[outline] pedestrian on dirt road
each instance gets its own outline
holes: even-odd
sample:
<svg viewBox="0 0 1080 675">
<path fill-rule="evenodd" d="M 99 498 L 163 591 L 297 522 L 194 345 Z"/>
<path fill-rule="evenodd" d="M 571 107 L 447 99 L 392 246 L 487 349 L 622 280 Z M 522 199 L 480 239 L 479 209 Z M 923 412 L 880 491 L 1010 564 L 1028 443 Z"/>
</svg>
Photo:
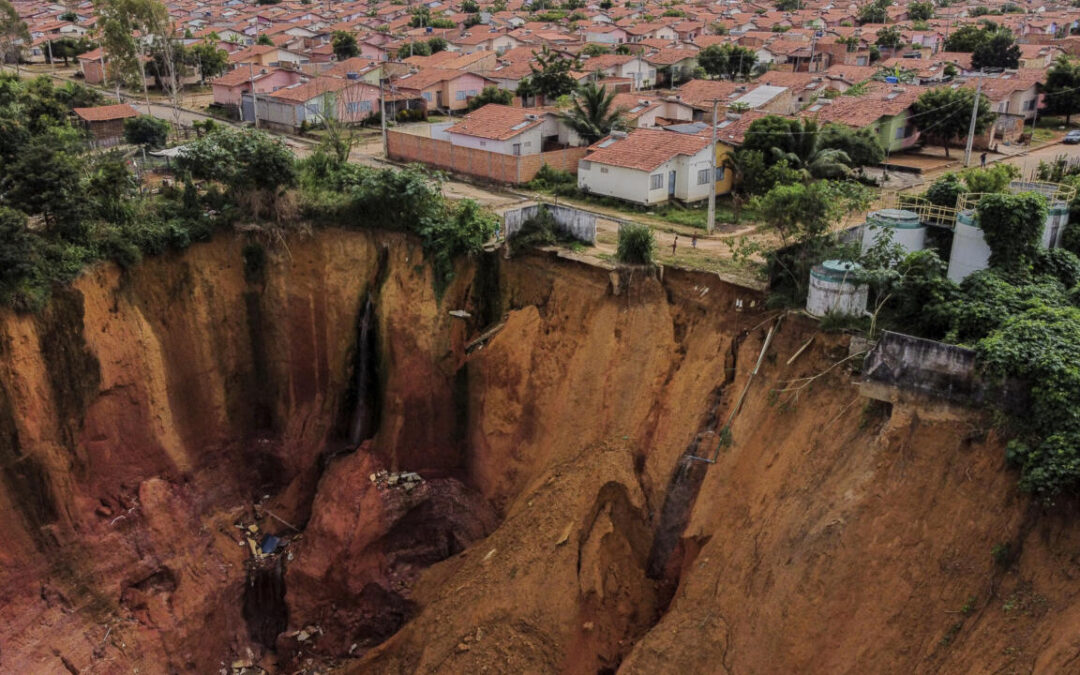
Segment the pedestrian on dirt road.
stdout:
<svg viewBox="0 0 1080 675">
<path fill-rule="evenodd" d="M 678 238 L 676 234 L 675 236 L 672 245 L 672 255 L 675 255 L 676 251 L 677 244 Z"/>
<path fill-rule="evenodd" d="M 981 155 L 981 167 L 985 169 L 987 158 L 987 154 L 988 153 L 984 152 Z"/>
<path fill-rule="evenodd" d="M 693 234 L 691 242 L 692 248 L 696 249 L 697 239 L 696 234 Z"/>
</svg>

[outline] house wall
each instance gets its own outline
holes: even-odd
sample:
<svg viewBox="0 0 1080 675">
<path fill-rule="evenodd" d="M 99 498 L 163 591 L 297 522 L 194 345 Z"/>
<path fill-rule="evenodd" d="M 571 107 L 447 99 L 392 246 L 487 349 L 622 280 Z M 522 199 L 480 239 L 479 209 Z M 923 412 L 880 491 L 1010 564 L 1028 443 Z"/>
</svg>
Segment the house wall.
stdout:
<svg viewBox="0 0 1080 675">
<path fill-rule="evenodd" d="M 104 78 L 103 75 L 102 63 L 98 59 L 93 61 L 80 59 L 81 70 L 84 76 L 84 81 L 88 84 L 101 84 Z"/>
<path fill-rule="evenodd" d="M 459 173 L 504 183 L 522 183 L 530 181 L 545 163 L 555 169 L 573 172 L 577 171 L 578 161 L 586 153 L 586 148 L 568 148 L 556 151 L 518 157 L 491 152 L 484 150 L 455 146 L 448 142 L 400 131 L 388 131 L 388 153 L 391 158 L 402 161 L 424 163 Z"/>
<path fill-rule="evenodd" d="M 486 79 L 471 73 L 467 73 L 445 83 L 442 106 L 454 110 L 465 110 L 468 106 L 468 98 L 478 95 L 487 83 Z M 459 99 L 459 91 L 463 95 Z"/>
<path fill-rule="evenodd" d="M 457 147 L 470 148 L 506 155 L 514 155 L 513 146 L 520 143 L 520 155 L 531 155 L 540 153 L 542 141 L 542 125 L 539 125 L 507 140 L 497 140 L 480 138 L 463 134 L 451 133 L 447 134 L 451 143 Z"/>
<path fill-rule="evenodd" d="M 279 89 L 299 82 L 301 78 L 300 72 L 277 70 L 255 82 L 255 91 L 259 94 L 270 93 Z M 249 90 L 249 83 L 245 82 L 231 87 L 218 84 L 211 83 L 214 97 L 214 102 L 223 105 L 240 106 L 242 93 Z"/>
<path fill-rule="evenodd" d="M 578 187 L 593 193 L 614 197 L 638 204 L 649 205 L 667 202 L 671 196 L 669 184 L 671 172 L 675 171 L 675 183 L 674 198 L 684 202 L 694 202 L 709 198 L 712 188 L 710 182 L 698 185 L 698 171 L 710 169 L 709 153 L 711 148 L 707 147 L 690 157 L 683 155 L 676 156 L 649 172 L 591 162 L 585 156 L 578 166 Z M 651 175 L 663 175 L 660 188 L 651 189 Z"/>
<path fill-rule="evenodd" d="M 336 104 L 337 113 L 337 119 L 343 122 L 350 123 L 361 122 L 379 110 L 379 91 L 376 87 L 362 84 L 358 84 L 346 88 L 339 92 L 331 94 L 324 94 L 324 98 L 332 98 Z"/>
<path fill-rule="evenodd" d="M 915 129 L 908 130 L 908 112 L 890 117 L 882 118 L 875 124 L 879 141 L 888 152 L 894 152 L 908 148 L 915 144 L 919 137 L 919 132 Z M 901 129 L 910 131 L 910 134 L 898 138 L 897 134 Z"/>
</svg>

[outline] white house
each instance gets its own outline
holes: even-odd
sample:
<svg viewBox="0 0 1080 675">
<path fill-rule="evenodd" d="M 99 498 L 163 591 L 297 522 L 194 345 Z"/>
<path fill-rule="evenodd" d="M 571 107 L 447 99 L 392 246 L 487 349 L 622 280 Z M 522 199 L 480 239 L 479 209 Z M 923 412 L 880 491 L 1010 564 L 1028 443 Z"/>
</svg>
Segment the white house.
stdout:
<svg viewBox="0 0 1080 675">
<path fill-rule="evenodd" d="M 577 135 L 554 114 L 536 109 L 526 109 L 496 104 L 488 104 L 466 115 L 462 121 L 440 130 L 436 124 L 432 130 L 432 138 L 450 141 L 455 146 L 479 149 L 499 154 L 520 156 L 538 154 L 548 149 L 580 144 Z"/>
<path fill-rule="evenodd" d="M 651 129 L 637 129 L 628 133 L 614 132 L 591 147 L 589 153 L 578 163 L 578 187 L 584 191 L 609 196 L 644 205 L 663 203 L 673 199 L 692 202 L 708 198 L 712 188 L 713 176 L 710 159 L 712 148 L 709 137 L 704 135 L 690 135 Z"/>
</svg>

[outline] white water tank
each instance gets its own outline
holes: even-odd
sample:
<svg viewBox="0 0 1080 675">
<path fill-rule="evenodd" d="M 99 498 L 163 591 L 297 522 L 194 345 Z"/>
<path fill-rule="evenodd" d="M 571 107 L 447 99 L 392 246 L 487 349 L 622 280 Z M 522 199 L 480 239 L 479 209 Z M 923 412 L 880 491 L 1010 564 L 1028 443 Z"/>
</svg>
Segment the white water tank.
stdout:
<svg viewBox="0 0 1080 675">
<path fill-rule="evenodd" d="M 866 222 L 863 227 L 862 248 L 864 252 L 872 246 L 886 232 L 891 232 L 893 242 L 902 246 L 908 254 L 925 249 L 926 226 L 921 223 L 917 213 L 901 209 L 882 209 L 868 214 Z"/>
<path fill-rule="evenodd" d="M 966 210 L 959 213 L 957 217 L 951 249 L 947 276 L 952 281 L 958 283 L 971 274 L 988 267 L 991 251 L 985 240 L 983 233 L 976 223 L 974 212 L 970 210 Z"/>
<path fill-rule="evenodd" d="M 1043 248 L 1055 248 L 1060 246 L 1062 237 L 1069 218 L 1069 206 L 1061 201 L 1050 204 L 1043 233 L 1042 244 Z"/>
<path fill-rule="evenodd" d="M 806 309 L 811 315 L 821 317 L 831 313 L 845 315 L 860 315 L 864 313 L 867 305 L 867 285 L 855 283 L 854 274 L 861 268 L 857 263 L 837 260 L 827 260 L 811 268 Z"/>
</svg>

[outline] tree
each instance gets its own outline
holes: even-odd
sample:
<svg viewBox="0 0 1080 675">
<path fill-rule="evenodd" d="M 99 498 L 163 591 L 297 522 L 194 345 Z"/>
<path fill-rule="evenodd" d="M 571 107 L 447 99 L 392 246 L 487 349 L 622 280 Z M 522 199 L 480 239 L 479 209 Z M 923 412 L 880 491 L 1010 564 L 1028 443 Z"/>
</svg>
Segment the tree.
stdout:
<svg viewBox="0 0 1080 675">
<path fill-rule="evenodd" d="M 611 47 L 597 43 L 589 43 L 582 49 L 580 53 L 585 56 L 596 56 L 611 53 Z"/>
<path fill-rule="evenodd" d="M 255 130 L 219 129 L 185 146 L 185 151 L 176 158 L 179 170 L 195 178 L 218 181 L 228 187 L 234 196 L 249 206 L 255 218 L 259 218 L 264 204 L 272 211 L 277 204 L 281 189 L 293 185 L 296 180 L 296 168 L 293 154 L 280 138 Z"/>
<path fill-rule="evenodd" d="M 336 60 L 340 62 L 359 55 L 360 50 L 355 36 L 347 31 L 340 30 L 334 32 L 331 41 L 333 50 Z"/>
<path fill-rule="evenodd" d="M 908 18 L 913 21 L 928 21 L 934 17 L 935 9 L 933 3 L 928 1 L 917 1 L 907 5 Z"/>
<path fill-rule="evenodd" d="M 559 116 L 586 141 L 591 144 L 606 136 L 613 130 L 622 127 L 622 112 L 613 107 L 615 91 L 608 91 L 606 87 L 589 82 L 573 95 L 573 108 Z"/>
<path fill-rule="evenodd" d="M 967 191 L 964 184 L 955 172 L 947 172 L 932 183 L 923 195 L 931 204 L 952 208 L 956 207 L 959 196 Z"/>
<path fill-rule="evenodd" d="M 652 265 L 655 248 L 655 240 L 652 230 L 648 225 L 627 223 L 619 227 L 616 259 L 624 264 L 639 265 Z"/>
<path fill-rule="evenodd" d="M 264 33 L 260 33 L 256 41 L 256 45 L 265 46 L 274 46 L 274 42 L 269 36 Z"/>
<path fill-rule="evenodd" d="M 0 293 L 6 295 L 13 290 L 26 278 L 34 272 L 35 240 L 28 227 L 26 213 L 4 206 L 0 206 Z"/>
<path fill-rule="evenodd" d="M 728 43 L 721 45 L 710 45 L 698 53 L 698 64 L 712 77 L 725 77 L 731 79 L 738 77 L 748 77 L 753 70 L 757 62 L 757 56 L 755 50 Z"/>
<path fill-rule="evenodd" d="M 4 195 L 6 204 L 31 215 L 39 214 L 43 217 L 46 227 L 70 238 L 77 238 L 77 227 L 81 221 L 83 201 L 79 185 L 83 167 L 80 158 L 65 148 L 66 142 L 58 142 L 57 137 L 47 133 L 34 136 L 27 144 L 24 150 L 11 166 L 0 189 Z"/>
<path fill-rule="evenodd" d="M 944 44 L 945 51 L 971 53 L 988 39 L 988 33 L 985 28 L 972 24 L 966 24 L 959 27 L 949 35 Z"/>
<path fill-rule="evenodd" d="M 796 121 L 788 130 L 788 137 L 780 146 L 773 146 L 770 150 L 776 159 L 784 161 L 793 168 L 803 170 L 815 178 L 834 178 L 845 177 L 850 174 L 852 161 L 845 151 L 824 146 L 817 122 L 812 119 L 803 119 L 801 123 Z"/>
<path fill-rule="evenodd" d="M 754 198 L 762 220 L 779 235 L 784 246 L 794 243 L 802 243 L 823 235 L 847 213 L 862 208 L 868 201 L 868 191 L 857 184 L 833 181 L 817 181 L 810 183 L 798 183 L 774 186 L 763 196 Z"/>
<path fill-rule="evenodd" d="M 1080 66 L 1064 55 L 1060 55 L 1046 74 L 1045 82 L 1041 87 L 1043 94 L 1043 109 L 1045 114 L 1065 116 L 1067 126 L 1070 122 L 1072 114 L 1080 112 Z"/>
<path fill-rule="evenodd" d="M 431 56 L 431 47 L 427 41 L 416 41 L 404 44 L 399 47 L 397 51 L 397 59 L 404 59 L 414 55 L 423 56 Z"/>
<path fill-rule="evenodd" d="M 980 70 L 986 68 L 1000 68 L 1013 69 L 1018 68 L 1021 51 L 1010 32 L 1003 30 L 996 32 L 987 40 L 976 47 L 972 54 L 971 60 L 973 69 Z"/>
<path fill-rule="evenodd" d="M 866 127 L 855 129 L 839 124 L 827 124 L 819 131 L 819 143 L 822 148 L 839 150 L 845 153 L 850 160 L 852 166 L 873 166 L 881 163 L 885 157 L 885 152 L 877 135 L 870 128 Z"/>
<path fill-rule="evenodd" d="M 949 157 L 950 143 L 959 136 L 967 134 L 974 101 L 974 91 L 969 87 L 954 89 L 947 87 L 941 87 L 922 93 L 912 106 L 913 116 L 922 130 L 923 136 L 944 147 L 946 156 Z M 976 117 L 975 134 L 982 134 L 992 122 L 994 117 L 986 97 L 980 97 Z"/>
<path fill-rule="evenodd" d="M 425 5 L 421 5 L 412 11 L 409 26 L 414 28 L 427 26 L 431 26 L 431 15 L 430 8 Z"/>
<path fill-rule="evenodd" d="M 461 11 L 465 13 L 480 13 L 480 7 L 476 0 L 464 0 L 461 4 Z"/>
<path fill-rule="evenodd" d="M 92 41 L 84 37 L 75 38 L 73 37 L 64 37 L 57 40 L 53 40 L 49 48 L 53 60 L 58 58 L 63 60 L 65 66 L 67 66 L 70 59 L 93 49 L 95 45 Z"/>
<path fill-rule="evenodd" d="M 899 27 L 895 26 L 887 26 L 877 31 L 875 44 L 883 48 L 895 49 L 899 47 L 903 44 L 903 39 Z"/>
<path fill-rule="evenodd" d="M 513 100 L 513 92 L 493 86 L 486 86 L 479 94 L 468 101 L 468 110 L 472 111 L 490 103 L 494 103 L 502 105 L 510 105 Z"/>
<path fill-rule="evenodd" d="M 998 193 L 985 195 L 979 201 L 976 211 L 979 226 L 990 249 L 990 266 L 1008 269 L 1022 269 L 1035 260 L 1045 225 L 1047 211 L 1046 200 L 1042 195 L 1032 192 L 1018 194 Z"/>
<path fill-rule="evenodd" d="M 802 6 L 802 0 L 777 0 L 775 4 L 776 9 L 783 12 L 790 12 L 799 10 Z"/>
<path fill-rule="evenodd" d="M 449 46 L 449 42 L 443 37 L 436 36 L 429 39 L 427 43 L 432 54 L 446 50 Z"/>
<path fill-rule="evenodd" d="M 191 58 L 198 69 L 201 83 L 205 84 L 207 78 L 214 78 L 224 73 L 228 66 L 228 53 L 209 42 L 203 42 L 192 46 L 189 51 Z"/>
<path fill-rule="evenodd" d="M 148 115 L 142 115 L 137 117 L 129 118 L 124 121 L 124 133 L 125 141 L 134 145 L 141 145 L 148 149 L 156 149 L 164 147 L 169 133 L 169 124 L 164 120 Z"/>
<path fill-rule="evenodd" d="M 772 163 L 775 159 L 772 148 L 779 148 L 784 152 L 791 151 L 792 132 L 797 132 L 800 128 L 798 121 L 775 115 L 767 115 L 752 122 L 746 131 L 742 150 L 758 150 L 762 152 L 766 163 Z"/>
<path fill-rule="evenodd" d="M 967 192 L 976 193 L 991 193 L 1006 192 L 1011 182 L 1019 178 L 1021 174 L 1020 168 L 1011 164 L 999 163 L 987 168 L 975 167 L 963 170 L 961 176 L 966 184 Z"/>
<path fill-rule="evenodd" d="M 0 0 L 0 64 L 12 59 L 16 66 L 16 74 L 19 75 L 19 65 L 21 61 L 22 48 L 32 40 L 26 23 L 22 20 L 14 6 L 7 0 Z"/>
<path fill-rule="evenodd" d="M 887 8 L 892 5 L 892 0 L 872 0 L 874 1 L 864 6 L 859 10 L 858 17 L 859 24 L 875 23 L 882 24 L 887 23 Z"/>
<path fill-rule="evenodd" d="M 545 44 L 540 52 L 536 54 L 536 64 L 530 64 L 531 75 L 523 80 L 519 86 L 519 95 L 525 96 L 541 95 L 547 100 L 554 100 L 563 95 L 573 92 L 577 87 L 575 79 L 570 75 L 570 71 L 578 65 L 575 61 L 564 57 L 554 52 Z"/>
</svg>

